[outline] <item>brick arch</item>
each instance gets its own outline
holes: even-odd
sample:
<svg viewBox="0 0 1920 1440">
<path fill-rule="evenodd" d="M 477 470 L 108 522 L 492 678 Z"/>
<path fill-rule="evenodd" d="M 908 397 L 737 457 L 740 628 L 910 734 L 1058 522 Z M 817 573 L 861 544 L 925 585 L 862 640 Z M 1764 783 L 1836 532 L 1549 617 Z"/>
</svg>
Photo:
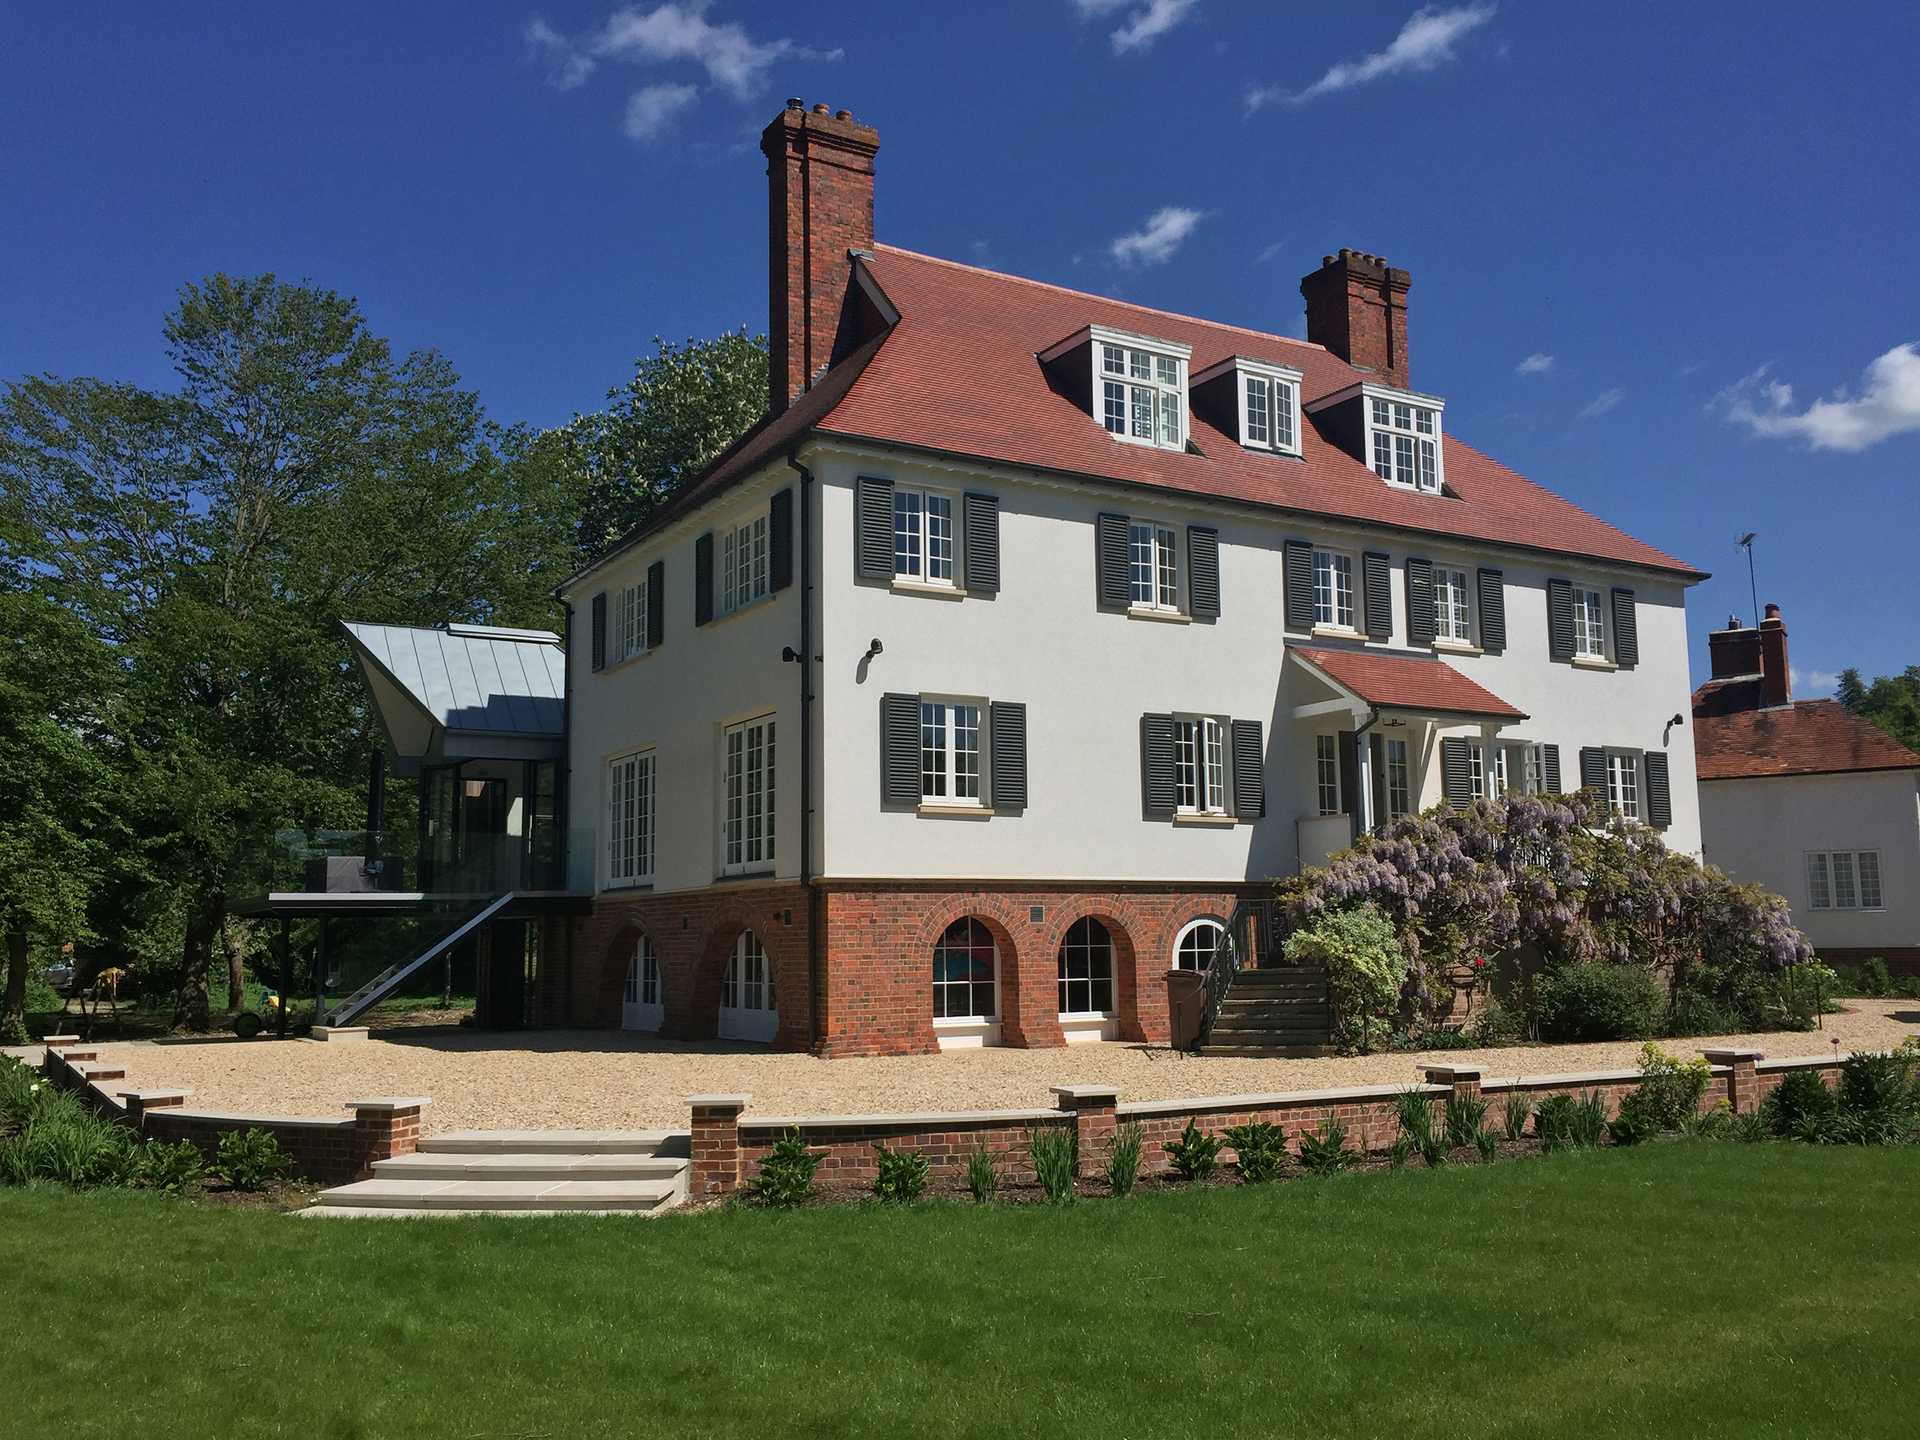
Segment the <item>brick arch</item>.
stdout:
<svg viewBox="0 0 1920 1440">
<path fill-rule="evenodd" d="M 593 1014 L 611 1017 L 611 1023 L 616 1026 L 622 1023 L 625 978 L 633 952 L 641 938 L 649 933 L 640 923 L 629 921 L 621 925 L 607 944 L 590 999 Z M 656 937 L 654 954 L 661 967 L 662 1002 L 666 1019 L 663 1023 L 663 1032 L 672 1019 L 675 1009 L 667 977 L 666 959 Z"/>
<path fill-rule="evenodd" d="M 735 943 L 743 931 L 753 930 L 768 958 L 778 1014 L 778 1026 L 772 1048 L 804 1051 L 809 1046 L 809 985 L 804 914 L 795 914 L 789 924 L 787 907 L 765 907 L 744 895 L 717 908 L 689 972 L 687 986 L 687 1031 L 694 1038 L 716 1038 L 723 978 Z"/>
<path fill-rule="evenodd" d="M 1070 901 L 1051 914 L 1044 935 L 1044 963 L 1048 985 L 1046 1002 L 1054 1014 L 1057 1035 L 1058 953 L 1070 928 L 1084 918 L 1098 920 L 1108 931 L 1114 950 L 1114 994 L 1119 1038 L 1137 1042 L 1149 1039 L 1144 1022 L 1141 990 L 1143 969 L 1158 983 L 1164 968 L 1140 964 L 1135 936 L 1152 934 L 1158 928 L 1139 906 L 1124 897 L 1099 897 Z"/>
<path fill-rule="evenodd" d="M 998 961 L 997 987 L 1002 1045 L 1019 1047 L 1060 1042 L 1057 1020 L 1048 1015 L 1053 1038 L 1029 1039 L 1034 1024 L 1022 1006 L 1022 997 L 1033 988 L 1022 984 L 1021 948 L 1015 940 L 1013 928 L 1022 919 L 1022 909 L 994 896 L 975 894 L 929 910 L 914 934 L 912 954 L 920 958 L 930 977 L 933 946 L 954 922 L 972 917 L 983 924 L 994 940 Z M 937 1050 L 937 1039 L 932 1029 L 930 978 L 923 988 L 928 996 L 924 1020 L 928 1048 Z"/>
</svg>

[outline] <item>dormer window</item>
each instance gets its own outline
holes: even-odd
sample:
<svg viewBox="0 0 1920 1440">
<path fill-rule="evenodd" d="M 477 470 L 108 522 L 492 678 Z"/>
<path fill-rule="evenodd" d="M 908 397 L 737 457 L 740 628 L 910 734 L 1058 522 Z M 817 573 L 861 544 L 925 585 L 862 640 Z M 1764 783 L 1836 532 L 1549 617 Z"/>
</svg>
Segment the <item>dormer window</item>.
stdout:
<svg viewBox="0 0 1920 1440">
<path fill-rule="evenodd" d="M 1187 442 L 1187 372 L 1191 349 L 1186 345 L 1090 326 L 1040 354 L 1041 363 L 1053 367 L 1072 392 L 1084 396 L 1090 413 L 1115 439 L 1129 443 L 1183 451 Z"/>
<path fill-rule="evenodd" d="M 1390 485 L 1425 494 L 1445 492 L 1444 449 L 1441 442 L 1444 402 L 1435 397 L 1361 381 L 1313 402 L 1309 407 L 1322 433 L 1370 467 Z"/>
<path fill-rule="evenodd" d="M 1194 376 L 1192 384 L 1194 403 L 1200 416 L 1219 426 L 1246 448 L 1297 456 L 1300 452 L 1300 387 L 1303 376 L 1298 370 L 1233 355 Z"/>
</svg>

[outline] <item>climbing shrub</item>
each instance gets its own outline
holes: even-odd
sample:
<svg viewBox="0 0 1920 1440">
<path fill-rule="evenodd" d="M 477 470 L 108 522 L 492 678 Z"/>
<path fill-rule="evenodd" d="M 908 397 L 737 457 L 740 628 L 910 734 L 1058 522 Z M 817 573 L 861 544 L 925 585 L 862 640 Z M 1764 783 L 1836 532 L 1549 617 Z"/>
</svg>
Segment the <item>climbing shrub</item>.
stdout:
<svg viewBox="0 0 1920 1440">
<path fill-rule="evenodd" d="M 1367 1052 L 1391 1031 L 1408 971 L 1407 956 L 1386 914 L 1374 904 L 1363 903 L 1350 909 L 1321 911 L 1288 936 L 1283 949 L 1288 964 L 1325 966 L 1334 1009 L 1334 1043 L 1345 1051 Z"/>
</svg>

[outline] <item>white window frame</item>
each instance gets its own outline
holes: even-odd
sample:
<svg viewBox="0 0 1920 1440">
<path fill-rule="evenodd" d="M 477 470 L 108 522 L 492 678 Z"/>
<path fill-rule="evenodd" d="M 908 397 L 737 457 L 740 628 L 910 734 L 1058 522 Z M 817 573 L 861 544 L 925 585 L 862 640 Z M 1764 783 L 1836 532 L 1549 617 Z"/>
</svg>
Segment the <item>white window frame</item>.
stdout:
<svg viewBox="0 0 1920 1440">
<path fill-rule="evenodd" d="M 608 758 L 605 770 L 605 791 L 609 830 L 605 849 L 606 889 L 650 885 L 654 878 L 657 850 L 658 773 L 655 750 L 650 747 Z"/>
<path fill-rule="evenodd" d="M 720 761 L 720 873 L 726 875 L 771 872 L 776 862 L 777 712 L 769 712 L 722 726 Z"/>
<path fill-rule="evenodd" d="M 920 696 L 921 758 L 921 804 L 930 806 L 984 808 L 988 803 L 988 702 L 982 698 L 930 694 Z M 971 760 L 973 795 L 960 795 L 962 761 Z M 959 724 L 960 712 L 972 712 L 972 746 L 964 744 L 966 727 Z"/>
<path fill-rule="evenodd" d="M 1541 743 L 1521 742 L 1517 747 L 1521 753 L 1520 773 L 1521 779 L 1520 793 L 1533 795 L 1546 794 L 1546 783 L 1544 747 Z"/>
<path fill-rule="evenodd" d="M 1589 586 L 1581 582 L 1573 582 L 1571 586 L 1573 655 L 1575 659 L 1603 661 L 1608 659 L 1609 627 L 1605 607 L 1605 594 L 1601 588 Z"/>
<path fill-rule="evenodd" d="M 1301 376 L 1299 372 L 1273 367 L 1254 365 L 1236 357 L 1233 364 L 1242 444 L 1248 448 L 1295 456 L 1301 455 Z M 1255 434 L 1256 408 L 1253 397 L 1257 390 L 1265 395 L 1265 434 Z M 1203 380 L 1218 372 L 1209 370 Z"/>
<path fill-rule="evenodd" d="M 771 552 L 770 513 L 764 507 L 716 531 L 716 573 L 715 616 L 723 616 L 737 613 L 767 599 L 772 592 L 770 586 Z"/>
<path fill-rule="evenodd" d="M 991 930 L 975 914 L 955 917 L 936 937 L 928 957 L 930 969 L 934 955 L 955 926 L 964 922 L 979 924 L 988 937 L 992 955 L 991 990 L 993 1002 L 987 1013 L 979 1013 L 973 1002 L 979 983 L 971 979 L 958 981 L 933 978 L 930 1002 L 934 1008 L 933 1023 L 935 1030 L 996 1025 L 1000 1018 L 1002 991 L 998 942 Z M 954 990 L 964 990 L 970 1007 L 967 1014 L 942 1014 L 940 1000 L 949 999 Z"/>
<path fill-rule="evenodd" d="M 1402 818 L 1412 812 L 1413 794 L 1410 748 L 1407 739 L 1388 736 L 1385 741 L 1382 754 L 1386 767 L 1385 791 L 1387 803 L 1387 818 L 1391 820 Z"/>
<path fill-rule="evenodd" d="M 1231 785 L 1229 731 L 1230 721 L 1224 717 L 1194 713 L 1183 713 L 1174 715 L 1174 738 L 1176 814 L 1223 815 L 1230 813 Z"/>
<path fill-rule="evenodd" d="M 1355 557 L 1350 553 L 1330 547 L 1315 546 L 1313 550 L 1314 610 L 1314 629 L 1358 634 L 1355 623 L 1358 614 L 1355 584 Z M 1323 567 L 1327 578 L 1325 588 L 1328 599 L 1328 613 L 1324 619 L 1322 613 Z M 1341 606 L 1344 599 L 1345 619 L 1340 618 Z M 1339 583 L 1344 578 L 1344 589 Z"/>
<path fill-rule="evenodd" d="M 616 592 L 612 608 L 609 665 L 618 664 L 647 652 L 648 607 L 649 587 L 644 575 L 639 582 L 623 586 Z"/>
<path fill-rule="evenodd" d="M 1170 962 L 1171 969 L 1205 972 L 1209 968 L 1212 956 L 1217 951 L 1220 938 L 1228 938 L 1229 934 L 1225 921 L 1215 915 L 1197 917 L 1187 922 L 1176 935 Z M 1204 947 L 1189 947 L 1189 941 L 1198 936 L 1203 929 L 1215 932 L 1217 938 Z M 1197 963 L 1192 965 L 1185 963 L 1190 948 Z"/>
<path fill-rule="evenodd" d="M 1056 949 L 1056 1002 L 1067 999 L 1078 990 L 1085 994 L 1089 1009 L 1070 1009 L 1063 1003 L 1058 1010 L 1058 1016 L 1062 1021 L 1104 1019 L 1115 1013 L 1118 1005 L 1119 959 L 1111 928 L 1095 917 L 1082 917 L 1068 927 Z M 1086 974 L 1077 976 L 1059 974 L 1067 965 L 1067 943 L 1086 919 L 1099 925 L 1107 937 L 1107 973 L 1104 979 L 1094 975 L 1091 960 L 1092 948 L 1087 946 Z M 1094 1007 L 1092 1003 L 1103 985 L 1107 1004 L 1103 1007 Z M 1065 986 L 1065 995 L 1059 992 Z"/>
<path fill-rule="evenodd" d="M 1323 817 L 1342 813 L 1341 798 L 1339 743 L 1336 735 L 1322 733 L 1315 736 L 1316 798 L 1319 814 Z"/>
<path fill-rule="evenodd" d="M 1810 909 L 1825 912 L 1872 912 L 1885 910 L 1884 870 L 1878 848 L 1861 849 L 1810 850 L 1804 853 Z M 1844 860 L 1845 889 L 1841 886 Z"/>
<path fill-rule="evenodd" d="M 1406 393 L 1363 391 L 1366 423 L 1366 459 L 1377 476 L 1396 487 L 1435 495 L 1443 489 L 1441 425 L 1441 407 L 1429 399 Z"/>
<path fill-rule="evenodd" d="M 663 989 L 657 951 L 649 935 L 643 933 L 635 942 L 624 981 L 622 1025 L 626 1030 L 659 1031 L 664 1020 Z"/>
<path fill-rule="evenodd" d="M 1187 411 L 1190 346 L 1095 326 L 1084 332 L 1090 338 L 1093 418 L 1117 441 L 1183 452 L 1190 429 Z M 1120 409 L 1116 417 L 1112 411 L 1110 385 L 1117 388 Z M 1041 356 L 1044 361 L 1058 352 L 1058 347 Z M 1117 370 L 1111 352 L 1119 352 Z M 1141 433 L 1144 412 L 1146 433 Z"/>
<path fill-rule="evenodd" d="M 1640 773 L 1641 752 L 1609 749 L 1606 753 L 1606 798 L 1610 815 L 1630 820 L 1642 820 L 1644 816 L 1645 792 Z"/>
<path fill-rule="evenodd" d="M 893 495 L 894 535 L 894 580 L 957 589 L 961 572 L 960 535 L 957 521 L 960 505 L 955 495 L 936 489 L 897 486 Z M 944 558 L 935 556 L 934 519 L 937 510 L 944 510 Z M 904 537 L 902 520 L 908 513 L 914 518 L 910 533 Z"/>
<path fill-rule="evenodd" d="M 1135 517 L 1128 520 L 1128 567 L 1129 609 L 1169 614 L 1179 613 L 1181 600 L 1179 534 L 1177 527 L 1159 520 Z M 1140 596 L 1139 557 L 1143 544 L 1146 552 L 1146 599 Z"/>
<path fill-rule="evenodd" d="M 1475 621 L 1473 593 L 1468 580 L 1469 571 L 1449 564 L 1437 563 L 1432 569 L 1433 583 L 1435 643 L 1443 645 L 1474 646 Z"/>
</svg>

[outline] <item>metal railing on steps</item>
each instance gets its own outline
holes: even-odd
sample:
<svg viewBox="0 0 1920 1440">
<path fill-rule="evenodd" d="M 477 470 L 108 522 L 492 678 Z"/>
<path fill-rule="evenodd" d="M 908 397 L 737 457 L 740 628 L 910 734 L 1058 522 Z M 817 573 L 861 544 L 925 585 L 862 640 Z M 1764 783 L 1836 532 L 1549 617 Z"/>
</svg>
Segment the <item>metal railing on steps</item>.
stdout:
<svg viewBox="0 0 1920 1440">
<path fill-rule="evenodd" d="M 494 898 L 409 960 L 397 962 L 374 976 L 332 1007 L 327 1013 L 326 1024 L 333 1026 L 344 1026 L 385 997 L 425 965 L 438 958 L 490 920 L 515 899 L 518 892 L 509 891 Z"/>
</svg>

